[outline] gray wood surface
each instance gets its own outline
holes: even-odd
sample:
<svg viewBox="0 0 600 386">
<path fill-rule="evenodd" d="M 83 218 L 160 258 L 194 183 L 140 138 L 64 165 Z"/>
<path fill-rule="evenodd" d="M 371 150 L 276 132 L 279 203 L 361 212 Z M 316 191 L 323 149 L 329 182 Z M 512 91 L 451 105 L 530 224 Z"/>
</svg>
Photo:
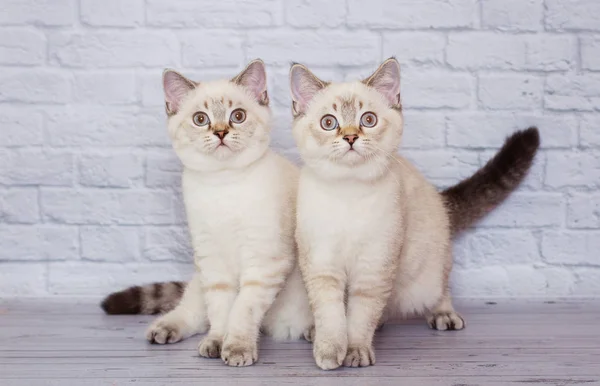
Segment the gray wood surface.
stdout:
<svg viewBox="0 0 600 386">
<path fill-rule="evenodd" d="M 94 301 L 88 299 L 0 300 L 0 386 L 77 385 L 209 385 L 395 385 L 454 385 L 600 385 L 600 301 L 461 301 L 458 307 L 467 321 L 467 329 L 459 332 L 439 332 L 428 329 L 422 320 L 395 321 L 387 324 L 376 336 L 377 365 L 368 368 L 321 371 L 314 365 L 310 344 L 304 341 L 279 343 L 263 337 L 258 364 L 245 368 L 229 368 L 219 360 L 211 360 L 198 357 L 196 347 L 200 337 L 196 336 L 177 344 L 164 346 L 148 344 L 144 339 L 144 331 L 152 316 L 105 316 Z"/>
</svg>

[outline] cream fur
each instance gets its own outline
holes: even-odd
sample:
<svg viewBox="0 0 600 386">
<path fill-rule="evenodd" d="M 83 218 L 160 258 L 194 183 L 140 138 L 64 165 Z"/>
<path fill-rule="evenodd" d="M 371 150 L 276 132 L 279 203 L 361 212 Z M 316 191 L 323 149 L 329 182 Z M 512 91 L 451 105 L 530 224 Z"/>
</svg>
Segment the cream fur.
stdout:
<svg viewBox="0 0 600 386">
<path fill-rule="evenodd" d="M 400 81 L 392 78 L 397 62 L 393 60 L 384 63 L 370 79 L 376 78 L 383 89 L 360 82 L 333 84 L 320 88 L 309 103 L 305 100 L 299 102 L 293 133 L 305 165 L 301 172 L 298 195 L 296 235 L 300 253 L 299 260 L 315 319 L 314 355 L 317 365 L 323 369 L 332 369 L 341 366 L 367 366 L 375 362 L 372 340 L 376 328 L 389 314 L 425 314 L 438 329 L 463 328 L 465 322 L 453 311 L 448 292 L 448 275 L 452 265 L 449 220 L 440 194 L 406 159 L 395 154 L 402 137 L 403 119 L 400 106 L 396 104 L 393 81 Z M 314 80 L 303 66 L 292 68 L 292 95 L 306 96 L 305 90 L 314 89 Z M 325 114 L 333 114 L 339 122 L 338 130 L 324 131 L 319 123 Z M 360 126 L 360 118 L 367 111 L 377 115 L 377 124 L 371 128 Z M 355 134 L 359 137 L 353 145 L 354 151 L 348 152 L 350 145 L 342 137 L 346 134 Z M 303 82 L 313 83 L 306 87 Z"/>
<path fill-rule="evenodd" d="M 182 187 L 195 258 L 197 272 L 185 291 L 181 302 L 175 309 L 156 320 L 147 331 L 148 339 L 160 343 L 171 343 L 210 329 L 198 347 L 201 356 L 220 357 L 232 367 L 253 364 L 257 358 L 257 345 L 260 327 L 279 339 L 298 338 L 313 323 L 299 270 L 296 266 L 295 211 L 298 171 L 294 165 L 269 149 L 270 109 L 258 102 L 267 101 L 263 62 L 254 61 L 238 78 L 255 83 L 241 84 L 226 80 L 196 84 L 178 101 L 181 88 L 193 83 L 175 73 L 165 76 L 169 133 L 176 153 L 184 165 Z M 240 125 L 229 123 L 230 112 L 241 107 L 246 111 L 246 120 Z M 201 127 L 194 124 L 192 117 L 198 110 L 207 113 L 211 126 Z M 223 141 L 226 146 L 219 146 L 221 140 L 212 131 L 229 129 Z"/>
</svg>

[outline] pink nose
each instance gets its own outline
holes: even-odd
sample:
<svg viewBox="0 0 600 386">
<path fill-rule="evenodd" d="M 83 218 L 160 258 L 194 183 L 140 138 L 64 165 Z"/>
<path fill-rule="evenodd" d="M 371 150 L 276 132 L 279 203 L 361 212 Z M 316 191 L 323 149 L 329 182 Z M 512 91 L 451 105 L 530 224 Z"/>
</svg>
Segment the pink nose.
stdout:
<svg viewBox="0 0 600 386">
<path fill-rule="evenodd" d="M 222 141 L 228 133 L 228 131 L 226 130 L 222 130 L 220 131 L 216 131 L 215 130 L 214 135 L 218 136 Z"/>
<path fill-rule="evenodd" d="M 358 135 L 346 135 L 342 138 L 346 141 L 351 145 L 358 139 Z"/>
</svg>

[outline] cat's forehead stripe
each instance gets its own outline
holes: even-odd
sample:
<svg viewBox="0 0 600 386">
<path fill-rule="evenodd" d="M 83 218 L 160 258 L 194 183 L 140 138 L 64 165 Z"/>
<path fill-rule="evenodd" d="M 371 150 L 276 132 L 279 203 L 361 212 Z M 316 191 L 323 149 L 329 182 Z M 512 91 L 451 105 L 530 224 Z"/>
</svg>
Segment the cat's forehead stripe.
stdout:
<svg viewBox="0 0 600 386">
<path fill-rule="evenodd" d="M 212 104 L 211 109 L 215 120 L 220 121 L 224 121 L 225 117 L 226 109 L 223 102 L 223 98 L 219 99 L 221 100 L 214 99 L 212 100 Z"/>
<path fill-rule="evenodd" d="M 348 100 L 344 100 L 341 106 L 341 113 L 343 121 L 347 124 L 347 123 L 354 122 L 356 115 L 356 111 L 355 102 L 354 98 L 352 98 Z"/>
</svg>

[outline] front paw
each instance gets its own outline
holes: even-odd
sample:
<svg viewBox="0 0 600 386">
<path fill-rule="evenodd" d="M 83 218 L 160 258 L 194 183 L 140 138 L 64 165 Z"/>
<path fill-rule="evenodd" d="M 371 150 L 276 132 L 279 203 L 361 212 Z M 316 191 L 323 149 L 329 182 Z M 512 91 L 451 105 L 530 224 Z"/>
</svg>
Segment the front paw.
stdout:
<svg viewBox="0 0 600 386">
<path fill-rule="evenodd" d="M 176 320 L 170 320 L 166 317 L 162 317 L 157 319 L 151 324 L 146 333 L 146 339 L 151 343 L 162 344 L 175 343 L 182 340 L 183 336 L 180 325 Z"/>
<path fill-rule="evenodd" d="M 349 347 L 345 358 L 343 363 L 345 367 L 364 367 L 376 364 L 375 363 L 375 355 L 372 346 L 368 346 L 353 346 Z"/>
<path fill-rule="evenodd" d="M 258 357 L 256 342 L 250 340 L 234 339 L 225 339 L 225 340 L 221 354 L 222 359 L 227 365 L 237 367 L 251 365 L 257 361 Z"/>
<path fill-rule="evenodd" d="M 199 355 L 206 358 L 219 358 L 221 353 L 222 339 L 213 337 L 207 336 L 200 343 L 198 349 Z"/>
<path fill-rule="evenodd" d="M 316 363 L 318 367 L 324 370 L 330 370 L 335 369 L 341 366 L 346 355 L 347 345 L 341 342 L 334 342 L 323 340 L 317 340 L 314 343 L 313 348 L 313 352 Z"/>
</svg>

